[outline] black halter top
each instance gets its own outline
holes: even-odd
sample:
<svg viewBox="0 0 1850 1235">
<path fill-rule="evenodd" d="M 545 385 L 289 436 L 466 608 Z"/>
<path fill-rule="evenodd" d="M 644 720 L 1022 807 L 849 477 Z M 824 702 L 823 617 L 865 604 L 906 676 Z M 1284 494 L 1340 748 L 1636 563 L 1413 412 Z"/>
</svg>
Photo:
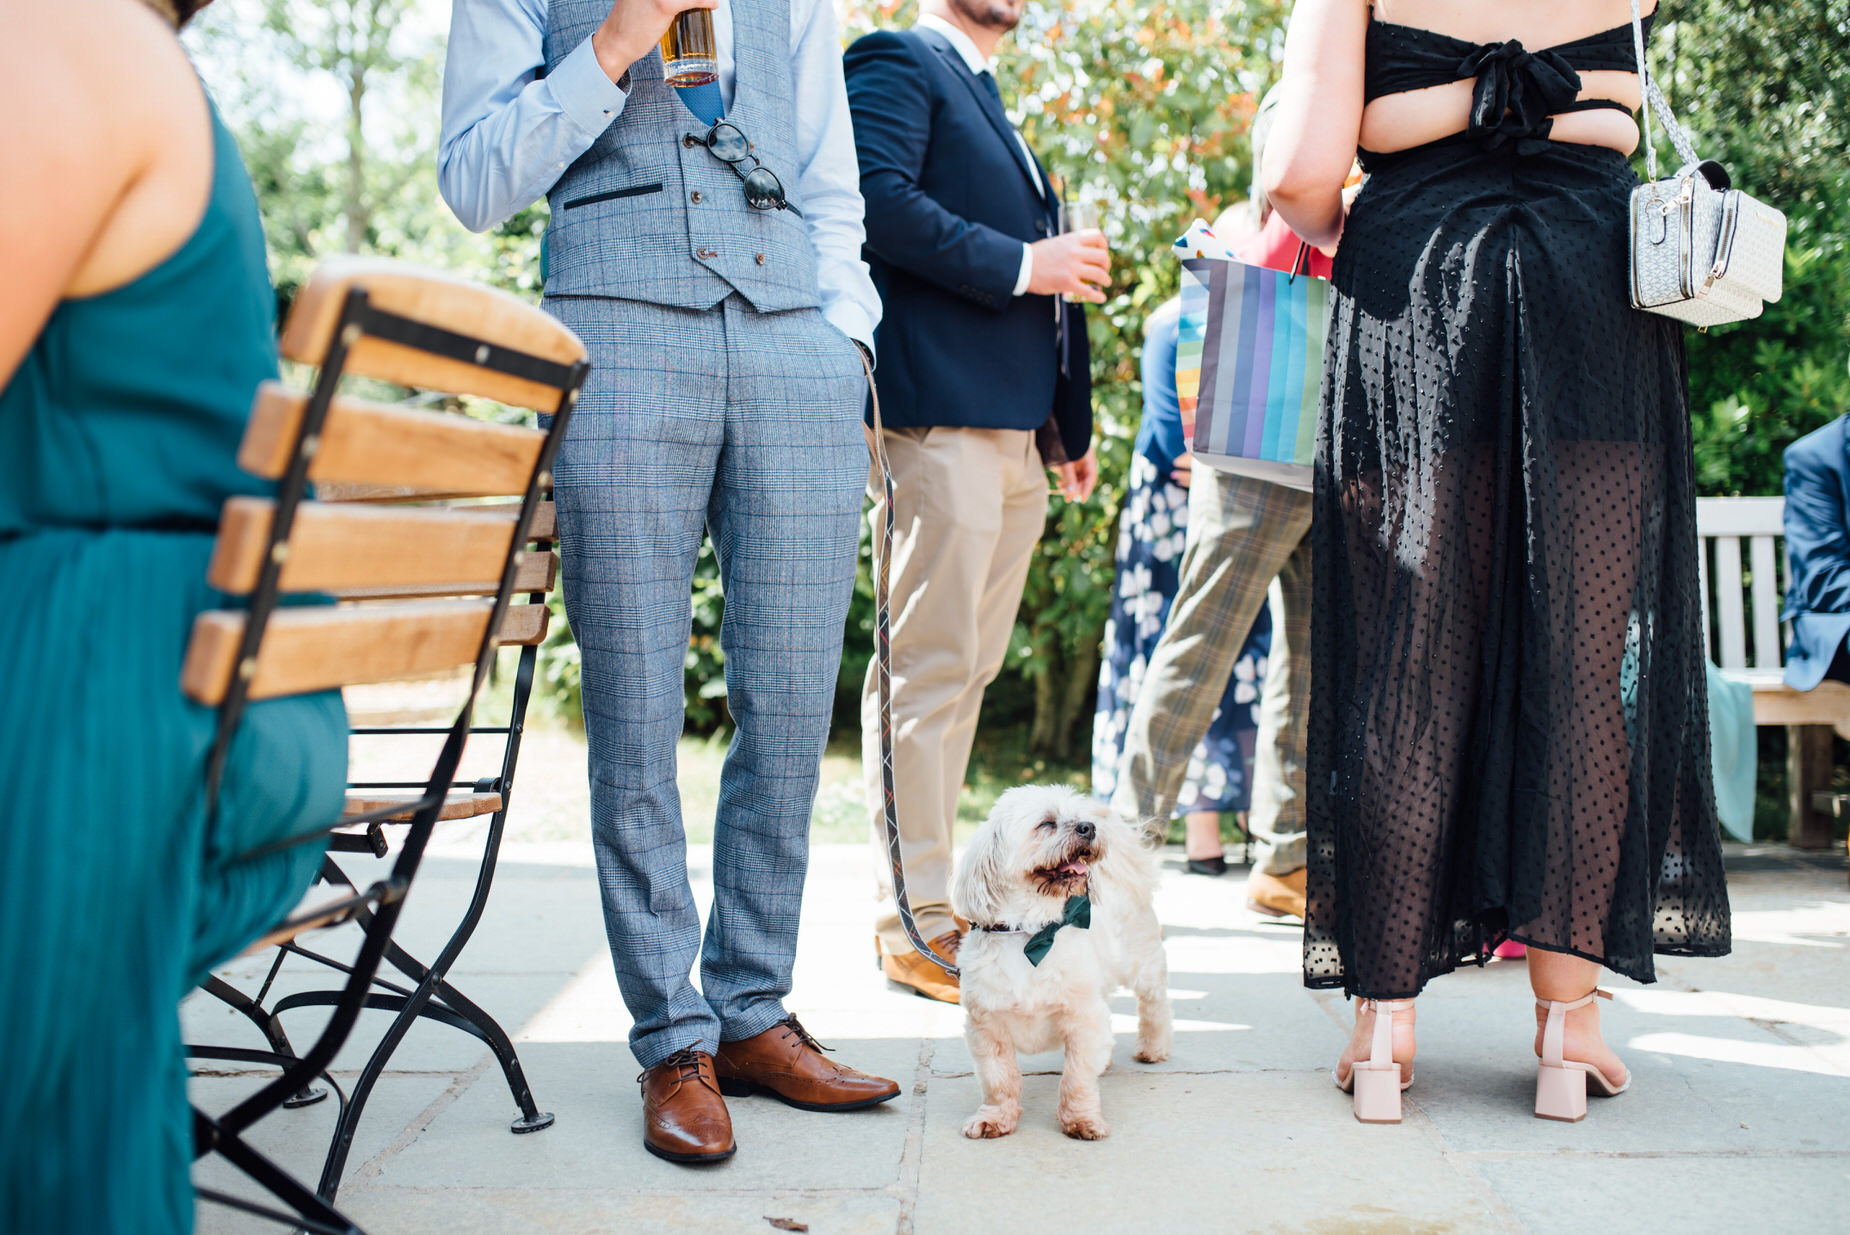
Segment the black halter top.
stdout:
<svg viewBox="0 0 1850 1235">
<path fill-rule="evenodd" d="M 1488 152 L 1512 143 L 1519 154 L 1534 153 L 1546 144 L 1552 127 L 1552 115 L 1605 108 L 1630 113 L 1625 103 L 1607 99 L 1577 100 L 1582 85 L 1579 70 L 1637 72 L 1636 56 L 1629 24 L 1537 51 L 1528 51 L 1518 39 L 1480 45 L 1425 29 L 1372 20 L 1366 32 L 1364 103 L 1379 97 L 1473 78 L 1475 82 L 1468 126 L 1464 133 L 1440 141 L 1466 140 Z M 1642 21 L 1647 37 L 1655 13 Z"/>
</svg>

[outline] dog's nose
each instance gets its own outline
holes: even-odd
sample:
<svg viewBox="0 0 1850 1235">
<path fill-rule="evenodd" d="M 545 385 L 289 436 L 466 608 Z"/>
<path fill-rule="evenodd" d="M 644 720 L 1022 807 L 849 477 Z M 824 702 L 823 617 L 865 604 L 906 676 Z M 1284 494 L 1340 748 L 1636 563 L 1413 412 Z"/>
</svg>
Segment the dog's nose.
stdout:
<svg viewBox="0 0 1850 1235">
<path fill-rule="evenodd" d="M 1075 833 L 1083 839 L 1089 840 L 1094 837 L 1096 830 L 1095 825 L 1091 822 L 1082 820 L 1075 825 Z"/>
</svg>

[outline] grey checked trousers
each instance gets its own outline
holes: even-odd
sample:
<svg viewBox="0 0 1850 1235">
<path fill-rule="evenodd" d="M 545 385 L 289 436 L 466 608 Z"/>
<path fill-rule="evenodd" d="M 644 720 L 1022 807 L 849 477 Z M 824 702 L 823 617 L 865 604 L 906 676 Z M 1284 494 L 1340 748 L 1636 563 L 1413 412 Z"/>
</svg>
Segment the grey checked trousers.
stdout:
<svg viewBox="0 0 1850 1235">
<path fill-rule="evenodd" d="M 687 1046 L 705 1050 L 767 1030 L 786 1015 L 807 859 L 809 821 L 833 708 L 844 626 L 853 584 L 867 454 L 861 423 L 867 389 L 856 345 L 814 310 L 759 315 L 735 295 L 712 310 L 692 311 L 603 298 L 549 297 L 545 306 L 585 340 L 594 367 L 560 451 L 554 474 L 567 613 L 581 653 L 593 834 L 607 932 L 620 989 L 634 1020 L 629 1043 L 644 1068 Z M 686 869 L 686 842 L 676 781 L 676 746 L 682 733 L 684 664 L 691 627 L 691 582 L 704 528 L 711 535 L 726 600 L 722 629 L 728 706 L 736 728 L 722 772 L 713 851 L 714 900 L 704 937 Z M 699 958 L 700 988 L 690 979 Z"/>
<path fill-rule="evenodd" d="M 1132 820 L 1172 819 L 1191 755 L 1206 734 L 1246 637 L 1274 579 L 1278 582 L 1271 648 L 1261 701 L 1249 826 L 1262 847 L 1257 869 L 1282 876 L 1305 867 L 1305 746 L 1309 697 L 1310 493 L 1197 465 L 1193 471 L 1179 587 L 1129 718 L 1112 807 Z"/>
</svg>

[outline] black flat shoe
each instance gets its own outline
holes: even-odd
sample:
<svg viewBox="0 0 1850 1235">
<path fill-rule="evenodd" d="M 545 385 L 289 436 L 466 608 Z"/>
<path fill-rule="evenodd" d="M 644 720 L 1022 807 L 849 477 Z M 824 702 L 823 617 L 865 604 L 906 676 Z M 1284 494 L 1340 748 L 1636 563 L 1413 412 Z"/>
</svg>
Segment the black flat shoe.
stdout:
<svg viewBox="0 0 1850 1235">
<path fill-rule="evenodd" d="M 1218 878 L 1226 873 L 1227 867 L 1224 856 L 1215 856 L 1208 858 L 1187 858 L 1186 863 L 1186 869 L 1191 873 Z"/>
</svg>

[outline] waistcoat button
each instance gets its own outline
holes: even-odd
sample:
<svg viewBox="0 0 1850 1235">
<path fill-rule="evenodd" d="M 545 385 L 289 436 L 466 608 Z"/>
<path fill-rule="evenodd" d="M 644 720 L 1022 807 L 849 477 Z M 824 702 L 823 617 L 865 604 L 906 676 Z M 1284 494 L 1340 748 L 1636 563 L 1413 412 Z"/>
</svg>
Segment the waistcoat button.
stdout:
<svg viewBox="0 0 1850 1235">
<path fill-rule="evenodd" d="M 694 190 L 690 195 L 690 199 L 692 203 L 697 204 L 701 203 L 703 199 L 702 193 L 698 190 Z"/>
</svg>

